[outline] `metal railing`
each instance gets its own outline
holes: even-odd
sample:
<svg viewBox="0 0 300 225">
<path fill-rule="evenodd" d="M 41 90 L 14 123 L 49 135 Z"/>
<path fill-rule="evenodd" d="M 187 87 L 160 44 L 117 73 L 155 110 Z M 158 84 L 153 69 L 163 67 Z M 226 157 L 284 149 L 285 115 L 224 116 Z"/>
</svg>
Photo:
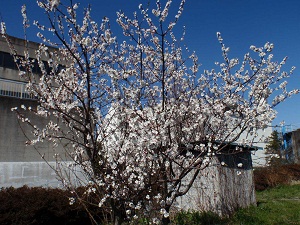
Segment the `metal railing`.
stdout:
<svg viewBox="0 0 300 225">
<path fill-rule="evenodd" d="M 23 99 L 36 99 L 35 96 L 31 94 L 26 91 L 26 82 L 22 82 L 9 80 L 3 79 L 0 78 L 0 96 L 5 96 Z"/>
</svg>

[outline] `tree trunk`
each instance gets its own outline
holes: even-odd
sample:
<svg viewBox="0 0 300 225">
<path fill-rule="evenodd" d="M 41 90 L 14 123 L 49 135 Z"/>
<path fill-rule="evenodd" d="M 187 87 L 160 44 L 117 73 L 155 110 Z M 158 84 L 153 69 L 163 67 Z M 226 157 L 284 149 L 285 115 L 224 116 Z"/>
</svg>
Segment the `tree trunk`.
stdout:
<svg viewBox="0 0 300 225">
<path fill-rule="evenodd" d="M 119 206 L 118 202 L 115 202 L 113 199 L 111 202 L 112 210 L 112 214 L 113 224 L 116 225 L 120 225 L 124 222 L 126 217 L 125 212 L 121 210 L 118 206 Z"/>
<path fill-rule="evenodd" d="M 122 224 L 122 220 L 119 216 L 115 215 L 114 214 L 114 219 L 113 224 L 116 225 L 121 225 Z"/>
<path fill-rule="evenodd" d="M 170 217 L 164 218 L 166 217 L 163 217 L 162 222 L 163 225 L 169 225 L 171 221 L 170 222 Z"/>
<path fill-rule="evenodd" d="M 170 216 L 166 217 L 165 218 L 163 214 L 162 223 L 164 225 L 169 225 L 171 223 L 170 218 Z M 170 207 L 168 204 L 165 208 L 165 209 L 169 215 Z"/>
</svg>

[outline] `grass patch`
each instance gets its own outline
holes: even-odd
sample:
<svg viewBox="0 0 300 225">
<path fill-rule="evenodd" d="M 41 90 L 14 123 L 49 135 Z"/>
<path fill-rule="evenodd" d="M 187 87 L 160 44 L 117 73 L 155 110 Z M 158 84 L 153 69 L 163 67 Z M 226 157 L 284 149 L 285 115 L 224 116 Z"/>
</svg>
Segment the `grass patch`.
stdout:
<svg viewBox="0 0 300 225">
<path fill-rule="evenodd" d="M 269 200 L 287 199 L 291 199 L 300 200 L 300 186 L 299 184 L 297 185 L 282 185 L 275 188 L 264 190 L 266 191 L 258 191 L 257 193 L 257 197 L 258 201 Z"/>
<path fill-rule="evenodd" d="M 257 196 L 258 206 L 252 206 L 246 209 L 239 209 L 234 215 L 229 218 L 221 218 L 217 215 L 209 212 L 205 213 L 195 212 L 181 212 L 176 214 L 172 220 L 172 225 L 199 225 L 203 224 L 208 225 L 290 225 L 300 225 L 300 184 L 288 186 L 287 185 L 261 191 L 257 192 Z"/>
<path fill-rule="evenodd" d="M 249 208 L 240 210 L 231 218 L 231 222 L 228 224 L 259 225 L 267 225 L 296 224 L 300 225 L 300 185 L 294 185 L 290 186 L 281 186 L 263 191 L 257 193 L 257 199 L 258 205 L 257 207 L 253 206 Z"/>
</svg>

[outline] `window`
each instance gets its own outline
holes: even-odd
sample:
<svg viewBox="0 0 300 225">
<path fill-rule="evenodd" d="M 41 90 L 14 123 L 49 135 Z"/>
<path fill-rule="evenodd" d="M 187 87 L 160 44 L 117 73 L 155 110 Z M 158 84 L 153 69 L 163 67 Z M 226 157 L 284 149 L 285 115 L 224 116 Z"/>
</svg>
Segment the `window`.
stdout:
<svg viewBox="0 0 300 225">
<path fill-rule="evenodd" d="M 14 63 L 14 59 L 13 56 L 8 53 L 4 52 L 0 52 L 0 66 L 3 67 L 13 69 L 17 69 L 17 66 L 15 62 Z"/>
</svg>

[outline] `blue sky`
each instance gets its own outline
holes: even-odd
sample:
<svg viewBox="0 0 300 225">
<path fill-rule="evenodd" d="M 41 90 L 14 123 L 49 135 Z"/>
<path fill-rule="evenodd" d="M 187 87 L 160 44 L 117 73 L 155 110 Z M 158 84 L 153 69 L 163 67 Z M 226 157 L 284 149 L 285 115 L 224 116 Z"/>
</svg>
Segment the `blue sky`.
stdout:
<svg viewBox="0 0 300 225">
<path fill-rule="evenodd" d="M 216 37 L 216 32 L 221 32 L 225 43 L 230 49 L 230 56 L 235 57 L 242 58 L 245 53 L 249 51 L 250 45 L 262 46 L 267 41 L 274 43 L 275 47 L 273 52 L 275 60 L 279 61 L 286 56 L 290 57 L 284 68 L 288 72 L 292 66 L 297 66 L 294 74 L 289 80 L 289 89 L 300 88 L 300 0 L 187 0 L 183 14 L 178 24 L 177 28 L 180 32 L 182 26 L 186 25 L 186 36 L 185 41 L 190 50 L 195 50 L 202 65 L 199 70 L 210 69 L 214 67 L 214 62 L 221 60 L 221 53 L 219 44 Z M 22 38 L 23 37 L 22 18 L 20 13 L 21 5 L 26 4 L 29 18 L 31 22 L 35 19 L 42 22 L 44 17 L 43 13 L 36 5 L 35 0 L 0 0 L 0 11 L 2 19 L 7 23 L 8 34 Z M 116 16 L 115 12 L 122 9 L 128 15 L 138 9 L 139 3 L 147 4 L 149 0 L 132 1 L 124 0 L 79 0 L 81 7 L 86 6 L 89 2 L 92 6 L 92 16 L 94 20 L 99 21 L 105 16 L 110 18 L 112 25 L 112 29 L 115 34 L 119 35 L 120 29 L 115 25 Z M 277 107 L 278 114 L 276 119 L 274 120 L 273 125 L 277 125 L 284 120 L 286 125 L 292 125 L 296 128 L 300 127 L 300 94 L 289 99 Z M 28 29 L 28 39 L 34 41 L 39 41 L 35 34 L 34 29 Z M 176 10 L 180 1 L 174 0 L 172 4 L 173 9 Z"/>
</svg>

